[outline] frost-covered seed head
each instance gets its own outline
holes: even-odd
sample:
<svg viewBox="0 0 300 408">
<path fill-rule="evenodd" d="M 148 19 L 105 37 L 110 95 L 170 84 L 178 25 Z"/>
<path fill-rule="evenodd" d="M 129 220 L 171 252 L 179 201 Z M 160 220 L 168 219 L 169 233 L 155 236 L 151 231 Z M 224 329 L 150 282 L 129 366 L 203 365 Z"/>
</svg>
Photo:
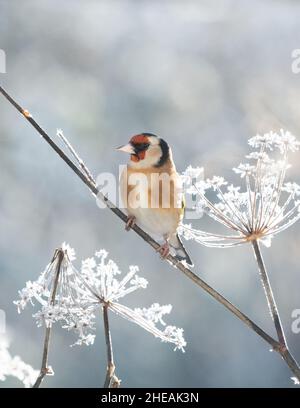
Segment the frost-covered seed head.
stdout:
<svg viewBox="0 0 300 408">
<path fill-rule="evenodd" d="M 99 313 L 98 309 L 105 305 L 110 310 L 128 320 L 132 321 L 163 341 L 173 343 L 175 347 L 183 351 L 186 344 L 183 337 L 183 330 L 165 324 L 163 317 L 171 312 L 171 305 L 160 305 L 156 302 L 148 308 L 132 309 L 118 302 L 127 295 L 139 289 L 145 289 L 148 284 L 147 280 L 138 275 L 139 270 L 138 266 L 130 266 L 127 274 L 123 276 L 116 263 L 111 260 L 107 259 L 108 255 L 107 251 L 103 250 L 96 252 L 94 257 L 85 259 L 81 265 L 81 270 L 77 271 L 71 260 L 75 260 L 75 251 L 68 245 L 64 243 L 61 249 L 56 251 L 54 258 L 35 282 L 27 282 L 26 287 L 19 292 L 20 299 L 14 302 L 20 313 L 28 303 L 34 304 L 38 303 L 42 307 L 33 315 L 38 326 L 50 327 L 56 322 L 60 322 L 63 328 L 77 332 L 79 337 L 75 344 L 93 344 L 95 337 L 95 318 Z M 55 299 L 52 303 L 53 286 L 56 279 L 59 264 L 60 270 Z M 63 259 L 60 264 L 59 253 L 63 253 Z M 163 325 L 163 329 L 158 326 Z"/>
<path fill-rule="evenodd" d="M 182 225 L 180 233 L 188 239 L 193 239 L 204 245 L 212 247 L 231 247 L 255 240 L 259 240 L 267 246 L 270 246 L 272 237 L 295 223 L 300 218 L 299 201 L 295 199 L 300 196 L 300 186 L 294 182 L 285 182 L 286 172 L 290 166 L 287 161 L 288 153 L 299 150 L 300 142 L 291 134 L 282 130 L 278 133 L 272 132 L 262 135 L 258 135 L 249 139 L 249 146 L 255 150 L 246 156 L 252 163 L 242 163 L 232 170 L 243 179 L 244 188 L 227 183 L 222 177 L 214 177 L 205 181 L 199 181 L 187 190 L 187 194 L 198 194 L 202 208 L 198 205 L 195 209 L 205 210 L 208 215 L 228 229 L 232 230 L 235 234 L 215 234 L 195 229 L 190 226 Z M 215 200 L 211 199 L 211 194 L 215 192 Z M 189 168 L 188 173 L 192 173 L 193 169 Z M 209 198 L 206 195 L 210 191 Z"/>
</svg>

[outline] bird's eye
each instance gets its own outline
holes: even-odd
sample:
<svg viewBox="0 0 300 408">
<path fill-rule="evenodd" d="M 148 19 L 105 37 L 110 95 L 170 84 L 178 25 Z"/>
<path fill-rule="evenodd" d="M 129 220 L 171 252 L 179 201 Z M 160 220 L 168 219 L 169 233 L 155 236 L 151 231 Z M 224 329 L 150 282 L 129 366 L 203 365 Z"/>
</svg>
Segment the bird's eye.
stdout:
<svg viewBox="0 0 300 408">
<path fill-rule="evenodd" d="M 149 149 L 147 148 L 151 145 L 148 143 L 138 143 L 140 144 L 136 144 L 134 147 L 137 152 L 143 151 L 147 149 Z"/>
</svg>

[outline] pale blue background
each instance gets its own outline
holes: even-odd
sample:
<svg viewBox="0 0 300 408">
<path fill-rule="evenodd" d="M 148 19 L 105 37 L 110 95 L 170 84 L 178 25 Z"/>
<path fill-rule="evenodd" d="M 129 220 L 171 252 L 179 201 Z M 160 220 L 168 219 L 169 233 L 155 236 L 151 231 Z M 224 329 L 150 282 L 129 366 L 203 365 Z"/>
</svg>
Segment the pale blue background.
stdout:
<svg viewBox="0 0 300 408">
<path fill-rule="evenodd" d="M 217 174 L 232 178 L 230 168 L 240 163 L 247 152 L 247 139 L 254 134 L 283 127 L 300 136 L 300 76 L 291 72 L 291 50 L 300 47 L 300 5 L 298 1 L 261 0 L 153 1 L 32 1 L 0 0 L 0 46 L 7 54 L 7 74 L 0 74 L 0 83 L 25 106 L 52 136 L 61 127 L 94 172 L 110 171 L 117 175 L 119 163 L 126 158 L 113 150 L 137 132 L 148 131 L 162 136 L 171 144 L 178 169 L 182 172 L 189 164 L 205 166 L 207 176 Z M 253 387 L 287 387 L 292 385 L 290 372 L 278 356 L 270 352 L 268 345 L 211 298 L 166 263 L 161 262 L 158 256 L 133 233 L 125 233 L 123 224 L 107 210 L 99 210 L 87 189 L 55 155 L 36 133 L 4 99 L 0 97 L 0 308 L 6 311 L 8 328 L 12 343 L 11 351 L 36 367 L 40 365 L 43 331 L 35 326 L 30 307 L 19 317 L 12 302 L 27 280 L 36 278 L 51 257 L 55 247 L 65 240 L 75 247 L 79 259 L 92 255 L 95 250 L 104 247 L 125 272 L 129 264 L 139 264 L 142 275 L 150 281 L 149 288 L 125 299 L 127 306 L 148 306 L 154 301 L 173 304 L 174 308 L 168 322 L 184 328 L 188 346 L 185 354 L 172 352 L 172 347 L 159 341 L 138 327 L 115 316 L 111 317 L 112 333 L 118 374 L 124 387 Z M 209 249 L 187 242 L 187 247 L 196 265 L 195 272 L 220 291 L 272 334 L 273 330 L 250 246 L 226 250 Z M 59 329 L 55 331 L 49 361 L 56 373 L 43 384 L 50 387 L 102 387 L 106 362 L 102 326 L 99 322 L 97 341 L 93 347 L 69 348 L 74 339 L 71 334 Z M 291 332 L 291 311 L 300 307 L 299 290 L 300 286 L 299 251 L 300 226 L 296 225 L 276 238 L 271 248 L 264 253 L 292 353 L 300 360 L 300 336 Z M 290 178 L 300 182 L 299 152 L 293 156 Z M 200 223 L 203 229 L 212 223 L 205 217 Z M 20 386 L 17 382 L 10 380 L 0 386 Z"/>
</svg>

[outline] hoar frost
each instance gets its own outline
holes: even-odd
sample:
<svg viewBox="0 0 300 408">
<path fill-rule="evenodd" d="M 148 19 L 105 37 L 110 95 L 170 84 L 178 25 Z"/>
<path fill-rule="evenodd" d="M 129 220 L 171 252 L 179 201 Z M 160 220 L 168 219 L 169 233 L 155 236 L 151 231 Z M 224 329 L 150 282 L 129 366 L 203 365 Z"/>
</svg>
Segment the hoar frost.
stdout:
<svg viewBox="0 0 300 408">
<path fill-rule="evenodd" d="M 9 351 L 9 342 L 7 338 L 3 336 L 0 336 L 0 380 L 5 381 L 7 376 L 11 376 L 16 378 L 22 382 L 26 388 L 30 387 L 34 384 L 39 373 L 39 371 L 33 369 L 31 365 L 27 364 L 18 356 L 12 356 Z"/>
<path fill-rule="evenodd" d="M 97 251 L 94 257 L 82 261 L 80 272 L 76 269 L 72 262 L 75 258 L 75 251 L 68 245 L 64 243 L 61 249 L 57 250 L 53 259 L 35 282 L 27 282 L 25 288 L 18 292 L 20 299 L 14 302 L 20 313 L 28 303 L 40 305 L 40 310 L 32 316 L 36 319 L 38 327 L 44 325 L 51 327 L 53 323 L 60 322 L 63 328 L 78 332 L 78 339 L 75 344 L 93 344 L 95 337 L 95 320 L 99 307 L 106 306 L 114 313 L 140 326 L 165 342 L 173 343 L 176 349 L 184 350 L 186 343 L 183 336 L 183 330 L 174 326 L 166 326 L 163 317 L 171 312 L 171 305 L 160 305 L 156 302 L 148 308 L 141 308 L 131 309 L 118 301 L 138 289 L 146 289 L 148 282 L 137 274 L 140 269 L 136 266 L 130 266 L 128 273 L 123 277 L 117 265 L 111 260 L 107 259 L 108 253 L 104 250 Z M 56 284 L 56 292 L 53 300 L 53 291 Z"/>
<path fill-rule="evenodd" d="M 189 225 L 182 225 L 179 232 L 187 239 L 192 239 L 206 246 L 223 248 L 236 246 L 252 241 L 259 240 L 267 246 L 271 246 L 271 239 L 277 234 L 294 224 L 300 217 L 300 186 L 294 182 L 285 182 L 286 173 L 289 167 L 288 161 L 288 153 L 298 151 L 300 144 L 292 134 L 282 130 L 278 133 L 271 132 L 263 135 L 258 135 L 249 139 L 249 145 L 252 150 L 246 157 L 249 161 L 241 164 L 232 170 L 242 178 L 242 186 L 235 186 L 229 183 L 222 177 L 215 176 L 206 180 L 191 181 L 200 172 L 200 168 L 194 169 L 190 166 L 184 173 L 185 180 L 191 180 L 186 182 L 186 193 L 198 196 L 195 211 L 205 212 L 213 219 L 234 233 L 228 234 L 217 234 L 199 230 Z"/>
</svg>

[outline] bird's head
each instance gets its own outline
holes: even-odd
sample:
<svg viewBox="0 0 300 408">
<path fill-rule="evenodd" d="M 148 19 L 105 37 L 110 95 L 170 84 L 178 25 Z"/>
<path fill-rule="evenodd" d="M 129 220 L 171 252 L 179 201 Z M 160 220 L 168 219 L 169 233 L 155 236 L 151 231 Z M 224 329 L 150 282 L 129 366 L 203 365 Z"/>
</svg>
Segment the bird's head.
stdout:
<svg viewBox="0 0 300 408">
<path fill-rule="evenodd" d="M 155 167 L 159 167 L 165 164 L 170 158 L 171 153 L 168 144 L 164 140 L 159 138 L 155 135 L 150 133 L 142 133 L 134 136 L 130 139 L 129 143 L 125 145 L 118 148 L 117 150 L 124 152 L 129 153 L 131 158 L 130 164 L 134 167 L 139 168 Z"/>
</svg>

